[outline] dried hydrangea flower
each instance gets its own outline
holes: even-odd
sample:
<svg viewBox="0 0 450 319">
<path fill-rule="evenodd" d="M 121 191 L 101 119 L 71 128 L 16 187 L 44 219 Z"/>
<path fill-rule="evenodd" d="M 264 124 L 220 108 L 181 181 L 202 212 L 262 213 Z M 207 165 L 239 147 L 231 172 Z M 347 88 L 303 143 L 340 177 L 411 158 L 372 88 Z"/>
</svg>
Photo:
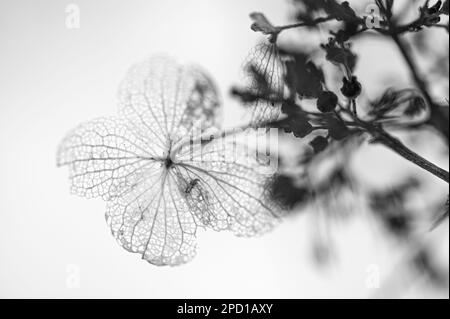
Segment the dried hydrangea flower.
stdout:
<svg viewBox="0 0 450 319">
<path fill-rule="evenodd" d="M 155 265 L 176 265 L 187 262 L 193 258 L 196 252 L 196 232 L 198 227 L 205 227 L 217 230 L 230 230 L 240 236 L 252 236 L 269 230 L 278 220 L 275 208 L 266 198 L 267 186 L 270 176 L 259 170 L 261 163 L 247 152 L 240 152 L 238 144 L 220 136 L 206 142 L 194 143 L 190 136 L 200 136 L 208 129 L 217 127 L 220 104 L 212 81 L 201 71 L 193 67 L 179 65 L 170 58 L 158 57 L 147 60 L 132 67 L 121 85 L 119 93 L 119 116 L 97 119 L 81 125 L 68 134 L 58 149 L 58 166 L 69 166 L 73 193 L 90 198 L 100 197 L 107 201 L 106 219 L 115 238 L 128 251 L 141 254 L 142 258 Z M 199 122 L 205 129 L 195 130 Z"/>
</svg>

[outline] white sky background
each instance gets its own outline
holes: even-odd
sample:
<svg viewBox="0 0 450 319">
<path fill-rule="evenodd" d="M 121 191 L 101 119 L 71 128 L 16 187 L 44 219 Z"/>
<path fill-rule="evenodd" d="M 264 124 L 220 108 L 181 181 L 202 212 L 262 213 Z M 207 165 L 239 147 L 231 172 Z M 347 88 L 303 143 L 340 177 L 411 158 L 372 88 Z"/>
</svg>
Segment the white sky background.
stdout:
<svg viewBox="0 0 450 319">
<path fill-rule="evenodd" d="M 312 228 L 308 214 L 299 215 L 286 221 L 270 234 L 254 239 L 240 239 L 226 233 L 198 232 L 198 256 L 189 264 L 174 268 L 159 268 L 142 261 L 139 255 L 128 253 L 115 242 L 104 220 L 105 203 L 100 200 L 88 200 L 70 195 L 67 169 L 56 169 L 55 157 L 58 144 L 67 131 L 83 121 L 115 113 L 117 86 L 130 65 L 154 53 L 166 53 L 201 65 L 213 76 L 223 96 L 225 108 L 225 126 L 231 126 L 242 114 L 237 103 L 228 96 L 229 88 L 239 80 L 239 68 L 251 47 L 260 38 L 249 29 L 248 13 L 255 10 L 266 12 L 275 23 L 288 23 L 288 4 L 279 0 L 170 0 L 158 1 L 130 0 L 62 1 L 0 0 L 0 177 L 0 297 L 58 297 L 229 298 L 369 297 L 375 294 L 365 285 L 370 265 L 377 265 L 382 280 L 393 266 L 392 245 L 377 239 L 378 234 L 358 218 L 340 226 L 341 234 L 336 240 L 341 247 L 337 264 L 329 269 L 319 269 L 312 263 L 310 251 Z M 376 52 L 385 56 L 377 71 L 367 66 L 361 72 L 368 81 L 384 69 L 390 70 L 402 63 L 384 47 Z M 65 27 L 65 7 L 70 3 L 79 4 L 82 27 L 73 31 Z M 389 172 L 383 169 L 388 179 L 399 165 L 410 167 L 392 155 L 387 153 L 388 161 L 395 162 Z M 432 159 L 448 167 L 448 160 L 428 152 Z M 448 248 L 448 223 L 441 233 Z M 79 287 L 73 287 L 70 283 L 79 275 Z M 365 49 L 372 58 L 376 57 L 375 49 Z M 436 193 L 442 196 L 444 186 L 440 185 Z M 366 159 L 373 159 L 373 154 L 366 155 Z"/>
</svg>

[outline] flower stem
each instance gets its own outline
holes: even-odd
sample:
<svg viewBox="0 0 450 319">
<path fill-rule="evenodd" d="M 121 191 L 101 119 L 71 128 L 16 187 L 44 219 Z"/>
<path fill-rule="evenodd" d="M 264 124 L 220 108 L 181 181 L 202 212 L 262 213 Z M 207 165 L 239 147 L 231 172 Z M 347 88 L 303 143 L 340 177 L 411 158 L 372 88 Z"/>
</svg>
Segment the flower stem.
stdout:
<svg viewBox="0 0 450 319">
<path fill-rule="evenodd" d="M 413 78 L 417 86 L 421 92 L 426 102 L 429 106 L 431 111 L 431 115 L 429 119 L 428 123 L 440 132 L 446 137 L 447 141 L 449 140 L 449 126 L 448 117 L 444 114 L 439 106 L 434 103 L 426 83 L 422 78 L 419 73 L 418 69 L 406 45 L 399 35 L 395 33 L 391 33 L 391 36 L 394 42 L 397 46 L 409 68 Z"/>
<path fill-rule="evenodd" d="M 310 22 L 304 22 L 288 25 L 276 27 L 279 32 L 283 31 L 284 30 L 302 27 L 314 26 L 319 24 L 322 23 L 333 20 L 335 18 L 330 16 L 328 17 L 321 17 L 314 20 Z"/>
<path fill-rule="evenodd" d="M 369 133 L 373 136 L 374 140 L 373 141 L 381 144 L 389 148 L 401 156 L 414 164 L 431 173 L 449 184 L 449 172 L 441 168 L 427 160 L 404 145 L 400 140 L 395 137 L 391 135 L 379 126 L 375 125 L 365 122 L 359 121 L 360 125 Z"/>
</svg>

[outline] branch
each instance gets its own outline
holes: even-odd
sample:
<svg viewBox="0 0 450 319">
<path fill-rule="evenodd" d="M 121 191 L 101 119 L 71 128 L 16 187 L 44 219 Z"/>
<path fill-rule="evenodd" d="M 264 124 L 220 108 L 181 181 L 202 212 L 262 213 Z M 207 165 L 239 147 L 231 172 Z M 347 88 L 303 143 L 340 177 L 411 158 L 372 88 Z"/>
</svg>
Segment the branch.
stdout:
<svg viewBox="0 0 450 319">
<path fill-rule="evenodd" d="M 284 30 L 302 27 L 308 27 L 315 26 L 322 23 L 330 21 L 335 19 L 334 17 L 330 16 L 326 17 L 321 17 L 309 22 L 304 22 L 288 25 L 275 27 L 280 32 Z"/>
<path fill-rule="evenodd" d="M 396 27 L 395 34 L 401 35 L 402 34 L 409 32 L 417 32 L 423 29 L 424 27 L 420 18 L 409 24 L 404 25 Z M 426 26 L 426 28 L 435 28 L 445 30 L 448 32 L 448 25 L 442 24 L 433 24 L 435 25 Z M 417 29 L 420 28 L 422 29 Z"/>
<path fill-rule="evenodd" d="M 374 138 L 372 142 L 373 143 L 377 142 L 389 148 L 407 160 L 429 172 L 446 182 L 449 183 L 449 172 L 441 168 L 427 160 L 407 147 L 398 139 L 388 133 L 378 124 L 373 124 L 362 120 L 355 115 L 349 110 L 342 108 L 340 110 L 351 117 L 356 124 L 357 124 Z"/>
<path fill-rule="evenodd" d="M 431 173 L 448 183 L 449 183 L 449 173 L 443 169 L 432 163 L 413 151 L 407 147 L 398 139 L 391 135 L 378 125 L 361 120 L 351 111 L 344 108 L 339 109 L 353 119 L 353 122 L 346 121 L 344 125 L 351 126 L 358 126 L 363 129 L 374 138 L 373 142 L 377 142 L 389 148 L 407 160 Z M 298 112 L 305 113 L 305 115 L 316 116 L 323 116 L 323 114 L 317 113 L 312 113 L 304 112 L 300 106 L 291 101 L 285 101 L 278 99 L 274 100 L 266 96 L 253 96 L 256 98 L 279 103 L 285 103 L 291 105 Z M 238 96 L 241 94 L 252 94 L 250 93 L 244 93 L 240 91 L 235 91 L 232 93 Z M 268 123 L 262 123 L 259 127 L 265 127 Z M 340 118 L 338 114 L 335 115 Z"/>
<path fill-rule="evenodd" d="M 448 183 L 449 183 L 449 172 L 441 168 L 427 160 L 407 147 L 398 139 L 394 137 L 387 132 L 382 128 L 378 126 L 374 125 L 370 123 L 358 120 L 358 123 L 370 134 L 374 137 L 373 142 L 377 142 L 389 148 L 404 158 L 427 171 L 438 177 Z"/>
<path fill-rule="evenodd" d="M 377 0 L 377 4 L 386 17 L 388 29 L 388 36 L 390 36 L 397 46 L 409 68 L 416 85 L 421 92 L 426 102 L 429 106 L 431 111 L 430 117 L 427 124 L 431 125 L 445 136 L 448 143 L 449 139 L 449 133 L 448 118 L 439 106 L 433 100 L 426 82 L 422 78 L 415 63 L 405 42 L 400 38 L 402 31 L 404 31 L 405 27 L 399 27 L 392 18 L 392 8 L 385 7 L 381 0 Z M 421 17 L 418 18 L 423 20 L 423 11 L 421 11 Z M 415 21 L 406 28 L 409 28 L 412 24 L 416 24 L 419 22 Z M 426 4 L 428 6 L 428 0 Z"/>
<path fill-rule="evenodd" d="M 433 99 L 430 94 L 427 85 L 420 75 L 418 69 L 413 60 L 407 47 L 407 46 L 397 34 L 390 34 L 393 40 L 397 46 L 407 64 L 409 68 L 413 78 L 416 84 L 430 108 L 431 112 L 430 118 L 428 124 L 434 127 L 446 137 L 447 141 L 449 140 L 449 124 L 448 117 L 442 112 L 440 107 L 434 103 Z"/>
</svg>

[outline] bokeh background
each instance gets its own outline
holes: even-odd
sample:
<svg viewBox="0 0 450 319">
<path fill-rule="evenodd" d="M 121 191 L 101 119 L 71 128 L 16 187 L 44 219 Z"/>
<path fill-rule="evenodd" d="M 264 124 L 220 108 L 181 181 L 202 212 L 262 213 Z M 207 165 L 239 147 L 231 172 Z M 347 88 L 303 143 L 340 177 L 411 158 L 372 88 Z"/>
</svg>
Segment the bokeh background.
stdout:
<svg viewBox="0 0 450 319">
<path fill-rule="evenodd" d="M 70 195 L 67 170 L 56 168 L 55 154 L 58 144 L 67 131 L 79 123 L 116 112 L 116 90 L 121 79 L 130 65 L 152 54 L 167 53 L 181 59 L 202 65 L 216 81 L 224 102 L 224 126 L 234 126 L 244 112 L 237 101 L 230 97 L 228 89 L 239 81 L 240 68 L 249 51 L 261 37 L 250 30 L 249 12 L 264 11 L 276 25 L 292 22 L 290 2 L 277 0 L 153 0 L 149 1 L 87 0 L 68 1 L 58 0 L 0 0 L 0 226 L 0 298 L 295 298 L 448 297 L 448 289 L 439 289 L 426 283 L 426 279 L 404 271 L 403 261 L 408 253 L 403 244 L 392 240 L 369 218 L 363 208 L 344 222 L 334 225 L 333 245 L 336 258 L 330 266 L 319 266 L 312 257 L 311 244 L 317 230 L 313 217 L 318 212 L 313 208 L 292 215 L 274 231 L 260 238 L 240 239 L 226 233 L 198 232 L 198 256 L 189 264 L 174 268 L 158 268 L 123 250 L 112 237 L 104 219 L 104 203 L 100 200 L 88 200 Z M 358 72 L 366 87 L 372 88 L 366 94 L 376 96 L 387 84 L 409 85 L 409 76 L 393 45 L 380 40 L 355 44 L 361 56 Z M 385 182 L 399 179 L 407 173 L 429 179 L 422 200 L 445 198 L 448 186 L 382 148 L 375 147 L 361 152 L 354 161 L 360 175 L 383 188 Z M 421 244 L 433 246 L 433 260 L 441 271 L 448 274 L 448 220 L 432 233 L 425 228 L 420 232 Z M 448 153 L 439 151 L 446 147 L 431 134 L 426 134 L 413 144 L 429 159 L 448 169 Z M 74 3 L 80 10 L 80 28 L 67 28 L 67 7 Z M 301 45 L 311 40 L 293 31 L 286 33 L 284 41 Z M 448 51 L 448 41 L 443 47 Z"/>
</svg>

